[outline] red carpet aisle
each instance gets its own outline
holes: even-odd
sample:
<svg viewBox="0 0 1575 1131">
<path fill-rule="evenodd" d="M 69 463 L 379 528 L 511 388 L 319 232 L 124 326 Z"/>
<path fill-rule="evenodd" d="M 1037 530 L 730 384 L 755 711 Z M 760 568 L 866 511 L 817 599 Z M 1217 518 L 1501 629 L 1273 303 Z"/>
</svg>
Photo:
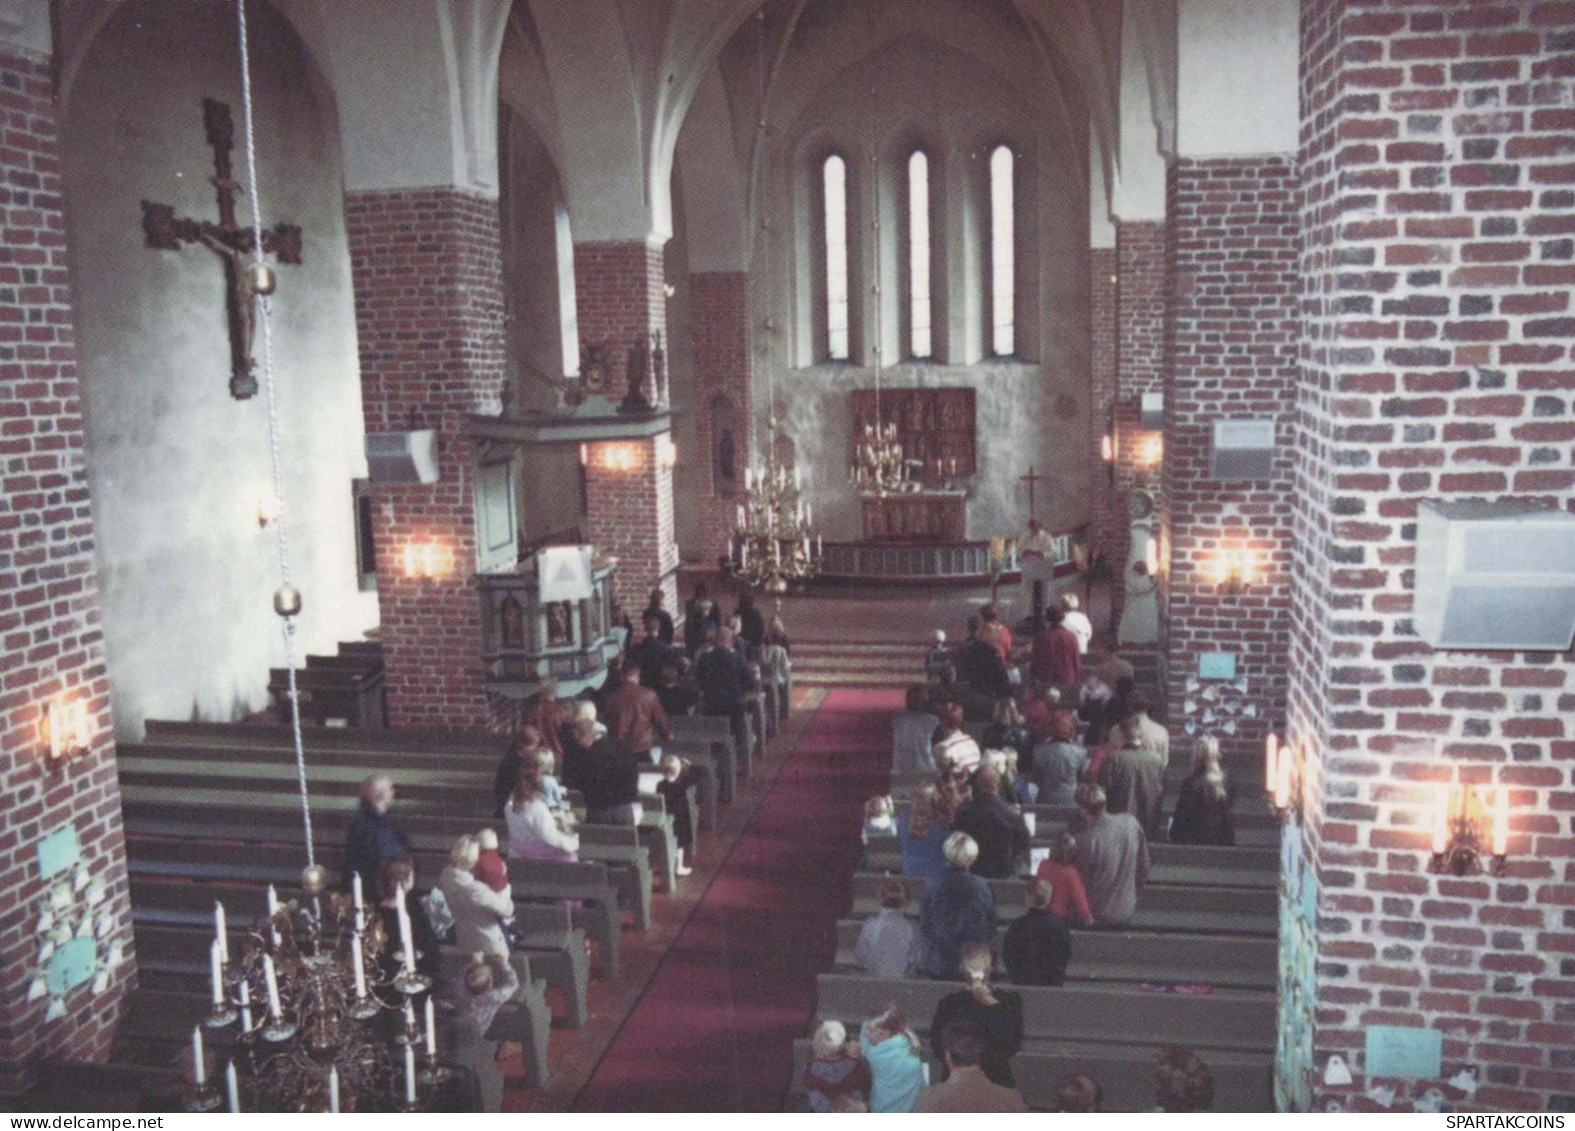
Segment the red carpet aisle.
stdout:
<svg viewBox="0 0 1575 1131">
<path fill-rule="evenodd" d="M 814 1008 L 816 974 L 829 968 L 835 947 L 835 923 L 849 905 L 851 875 L 857 863 L 864 800 L 885 788 L 889 776 L 890 714 L 901 707 L 901 691 L 834 690 L 826 698 L 759 809 L 577 1101 L 578 1111 L 780 1111 L 792 1069 L 792 1039 L 804 1034 Z"/>
</svg>

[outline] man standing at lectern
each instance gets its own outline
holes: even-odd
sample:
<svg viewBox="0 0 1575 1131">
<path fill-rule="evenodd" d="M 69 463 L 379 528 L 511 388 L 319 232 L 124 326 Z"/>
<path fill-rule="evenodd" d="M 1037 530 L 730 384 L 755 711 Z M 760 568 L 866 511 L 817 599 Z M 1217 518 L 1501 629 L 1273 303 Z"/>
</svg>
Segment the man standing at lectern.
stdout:
<svg viewBox="0 0 1575 1131">
<path fill-rule="evenodd" d="M 1019 546 L 1019 558 L 1022 563 L 1024 581 L 1031 580 L 1031 620 L 1037 633 L 1040 625 L 1044 606 L 1046 581 L 1053 573 L 1051 556 L 1055 540 L 1042 526 L 1036 518 L 1030 518 L 1026 536 L 1021 539 Z"/>
</svg>

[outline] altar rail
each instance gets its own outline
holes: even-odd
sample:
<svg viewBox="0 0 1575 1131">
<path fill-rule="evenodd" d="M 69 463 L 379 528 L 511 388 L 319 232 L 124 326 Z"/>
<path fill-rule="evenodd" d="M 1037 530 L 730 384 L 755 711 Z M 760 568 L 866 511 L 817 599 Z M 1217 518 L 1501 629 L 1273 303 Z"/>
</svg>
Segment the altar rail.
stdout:
<svg viewBox="0 0 1575 1131">
<path fill-rule="evenodd" d="M 991 543 L 986 541 L 922 545 L 889 545 L 866 543 L 824 543 L 819 581 L 876 581 L 899 584 L 950 583 L 988 583 L 991 575 Z M 1020 576 L 1015 568 L 1001 575 L 1001 581 L 1015 581 Z"/>
</svg>

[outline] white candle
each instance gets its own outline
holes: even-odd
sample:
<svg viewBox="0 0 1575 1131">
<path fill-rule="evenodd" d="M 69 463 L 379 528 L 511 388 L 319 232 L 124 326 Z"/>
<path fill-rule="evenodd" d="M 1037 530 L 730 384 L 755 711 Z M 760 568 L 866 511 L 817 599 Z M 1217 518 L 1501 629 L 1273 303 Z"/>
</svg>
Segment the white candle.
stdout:
<svg viewBox="0 0 1575 1131">
<path fill-rule="evenodd" d="M 413 1002 L 407 997 L 404 1006 L 404 1029 L 407 1037 L 411 1037 L 415 1029 L 415 1018 L 413 1006 Z"/>
<path fill-rule="evenodd" d="M 206 1083 L 205 1058 L 200 1024 L 192 1029 L 192 1043 L 194 1074 L 194 1082 L 198 1088 L 202 1088 Z"/>
<path fill-rule="evenodd" d="M 239 984 L 239 991 L 240 1019 L 242 1032 L 249 1031 L 252 1027 L 253 1021 L 250 1006 L 249 984 L 243 979 Z"/>
<path fill-rule="evenodd" d="M 233 1113 L 239 1113 L 238 1084 L 237 1073 L 233 1060 L 227 1065 L 226 1074 L 226 1083 L 228 1102 L 228 1112 Z"/>
<path fill-rule="evenodd" d="M 436 1054 L 434 1002 L 430 993 L 426 998 L 424 1011 L 425 1033 L 425 1050 L 428 1058 L 435 1058 Z"/>
<path fill-rule="evenodd" d="M 397 906 L 397 916 L 403 953 L 403 963 L 405 972 L 409 974 L 415 974 L 415 956 L 412 938 L 411 926 L 405 902 L 401 892 Z"/>
<path fill-rule="evenodd" d="M 271 956 L 264 954 L 264 971 L 270 1018 L 276 1021 L 280 1019 L 281 1009 L 275 967 Z"/>
<path fill-rule="evenodd" d="M 340 1081 L 337 1067 L 332 1067 L 329 1076 L 329 1111 L 336 1114 L 340 1112 Z"/>
<path fill-rule="evenodd" d="M 215 919 L 216 937 L 220 947 L 221 959 L 225 964 L 230 960 L 227 936 L 227 918 L 222 902 L 215 901 Z"/>
<path fill-rule="evenodd" d="M 364 963 L 364 957 L 360 935 L 358 934 L 352 937 L 352 961 L 354 972 L 356 999 L 361 1000 L 367 997 Z"/>
<path fill-rule="evenodd" d="M 354 906 L 357 916 L 356 929 L 360 930 L 360 914 L 363 909 L 363 885 L 360 873 L 356 872 L 352 874 L 352 887 Z"/>
<path fill-rule="evenodd" d="M 405 1055 L 405 1095 L 407 1104 L 413 1106 L 416 1101 L 416 1086 L 414 1045 L 406 1044 L 404 1051 Z"/>
<path fill-rule="evenodd" d="M 210 966 L 212 997 L 213 1004 L 217 1007 L 222 1007 L 224 1003 L 223 980 L 222 972 L 223 962 L 220 943 L 216 938 L 210 946 Z"/>
<path fill-rule="evenodd" d="M 280 936 L 273 924 L 279 910 L 279 905 L 274 885 L 270 884 L 267 890 L 267 901 L 268 913 L 272 943 L 276 947 L 280 946 Z"/>
</svg>

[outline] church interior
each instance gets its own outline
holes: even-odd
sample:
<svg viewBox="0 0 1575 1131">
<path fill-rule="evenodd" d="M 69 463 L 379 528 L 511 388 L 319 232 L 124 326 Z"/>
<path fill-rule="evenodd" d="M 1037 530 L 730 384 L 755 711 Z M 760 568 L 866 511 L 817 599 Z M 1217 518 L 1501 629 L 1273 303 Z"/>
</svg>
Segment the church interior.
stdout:
<svg viewBox="0 0 1575 1131">
<path fill-rule="evenodd" d="M 1575 2 L 1539 0 L 0 0 L 0 1111 L 1073 1110 L 1069 1080 L 1091 1081 L 1106 1110 L 1153 1110 L 1167 1080 L 1197 1081 L 1183 1110 L 1565 1112 L 1575 1107 Z M 1036 876 L 1118 817 L 1147 832 L 1136 909 L 1074 931 L 1057 979 L 1034 985 L 1010 970 L 1013 921 L 1044 914 Z M 1132 820 L 1104 778 L 1052 802 L 1034 780 L 1060 717 L 1104 774 L 1140 745 L 1124 719 L 1092 735 L 1110 690 L 1165 738 L 1151 823 Z M 875 977 L 861 942 L 881 915 L 931 953 L 940 882 L 991 904 L 982 974 L 967 985 L 946 967 Z M 1025 832 L 1010 869 L 988 876 L 991 843 L 954 830 L 935 877 L 909 870 L 914 825 L 952 789 Z M 1170 819 L 1212 763 L 1233 839 L 1184 844 Z M 896 1101 L 873 1048 L 905 1018 L 929 1088 Z M 903 761 L 903 717 L 929 719 L 983 766 Z M 939 1023 L 956 996 L 1014 1012 L 1015 1043 L 994 1063 L 989 1022 Z M 609 759 L 668 753 L 616 797 L 580 741 Z M 558 787 L 536 751 L 556 752 L 567 812 L 523 823 Z"/>
</svg>

